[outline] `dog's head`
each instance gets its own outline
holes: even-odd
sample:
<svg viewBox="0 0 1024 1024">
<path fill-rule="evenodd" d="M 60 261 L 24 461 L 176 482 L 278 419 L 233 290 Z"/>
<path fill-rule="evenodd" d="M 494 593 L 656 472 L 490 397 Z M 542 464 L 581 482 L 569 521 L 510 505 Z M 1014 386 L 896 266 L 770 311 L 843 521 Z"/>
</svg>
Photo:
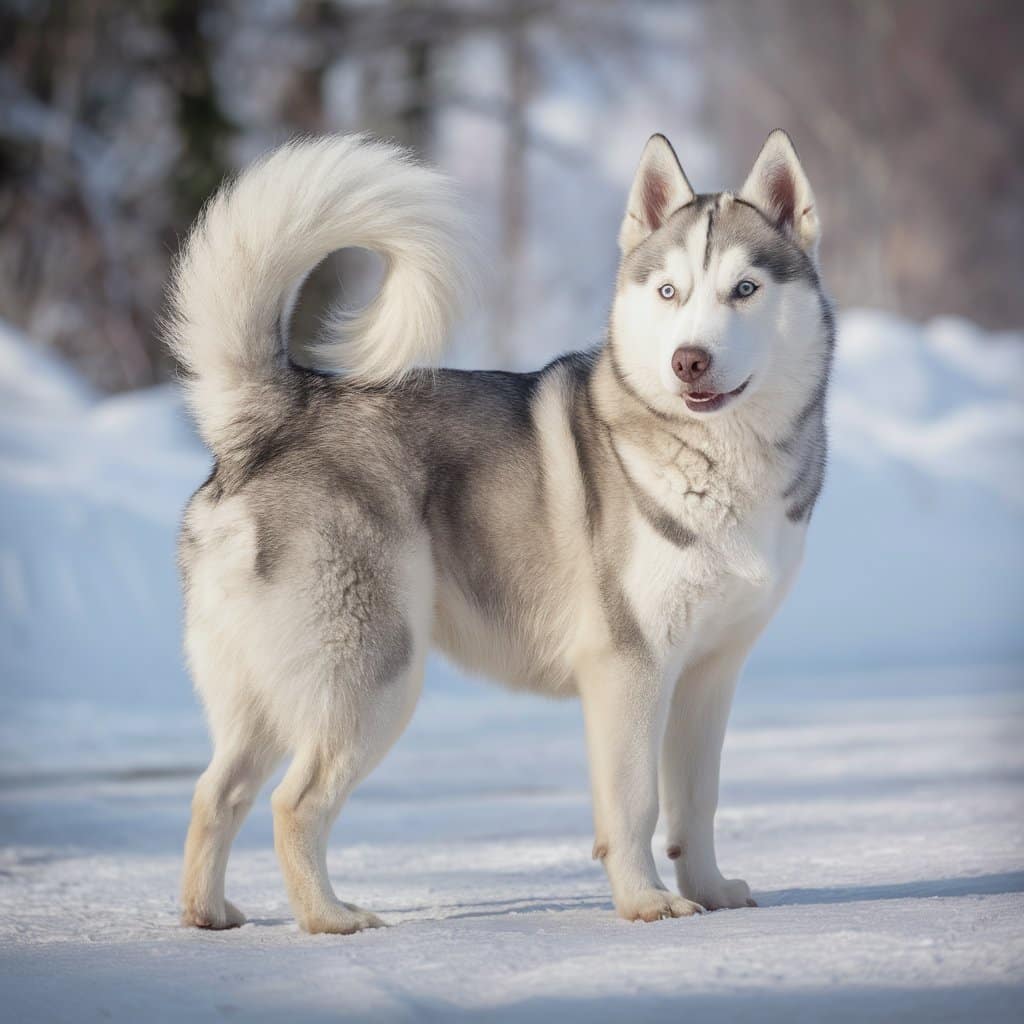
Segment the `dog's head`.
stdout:
<svg viewBox="0 0 1024 1024">
<path fill-rule="evenodd" d="M 703 418 L 729 416 L 744 408 L 780 425 L 827 368 L 831 317 L 819 283 L 816 252 L 819 239 L 819 222 L 813 194 L 789 137 L 782 130 L 771 133 L 740 193 L 694 194 L 669 142 L 661 135 L 652 136 L 645 149 L 631 191 L 619 238 L 622 259 L 612 315 L 611 345 L 615 368 L 625 383 L 654 408 L 670 415 Z"/>
</svg>

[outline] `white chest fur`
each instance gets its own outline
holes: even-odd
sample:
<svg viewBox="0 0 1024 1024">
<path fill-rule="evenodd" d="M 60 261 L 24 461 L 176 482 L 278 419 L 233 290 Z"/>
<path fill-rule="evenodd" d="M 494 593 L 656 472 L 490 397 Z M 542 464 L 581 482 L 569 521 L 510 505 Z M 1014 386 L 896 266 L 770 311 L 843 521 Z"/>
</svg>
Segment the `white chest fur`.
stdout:
<svg viewBox="0 0 1024 1024">
<path fill-rule="evenodd" d="M 639 513 L 631 517 L 632 541 L 623 584 L 650 645 L 670 667 L 693 661 L 729 642 L 730 635 L 739 629 L 760 631 L 774 613 L 795 577 L 802 555 L 806 527 L 788 520 L 783 502 L 762 472 L 762 486 L 755 488 L 744 485 L 742 469 L 728 474 L 699 453 L 677 445 L 660 460 L 630 458 L 628 449 L 621 454 L 634 484 L 644 490 L 691 531 L 695 541 L 684 548 L 667 539 Z"/>
</svg>

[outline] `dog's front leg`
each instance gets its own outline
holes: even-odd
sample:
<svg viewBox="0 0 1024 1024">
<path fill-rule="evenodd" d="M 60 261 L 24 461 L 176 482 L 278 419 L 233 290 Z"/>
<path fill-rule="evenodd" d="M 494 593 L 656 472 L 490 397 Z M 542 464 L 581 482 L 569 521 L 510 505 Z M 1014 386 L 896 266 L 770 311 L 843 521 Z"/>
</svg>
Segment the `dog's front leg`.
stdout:
<svg viewBox="0 0 1024 1024">
<path fill-rule="evenodd" d="M 710 654 L 683 672 L 672 699 L 664 738 L 660 771 L 661 801 L 667 836 L 667 853 L 675 863 L 679 892 L 710 910 L 755 906 L 747 883 L 741 879 L 726 879 L 718 869 L 714 837 L 714 823 L 718 800 L 721 750 L 736 683 L 751 643 L 735 641 L 729 648 Z"/>
<path fill-rule="evenodd" d="M 668 917 L 686 916 L 702 910 L 698 904 L 668 891 L 657 874 L 651 846 L 658 815 L 657 761 L 665 724 L 668 699 L 664 685 L 653 669 L 640 666 L 626 658 L 613 657 L 589 665 L 581 675 L 581 692 L 589 757 L 595 821 L 595 857 L 602 860 L 608 873 L 617 912 L 626 919 L 652 921 Z"/>
</svg>

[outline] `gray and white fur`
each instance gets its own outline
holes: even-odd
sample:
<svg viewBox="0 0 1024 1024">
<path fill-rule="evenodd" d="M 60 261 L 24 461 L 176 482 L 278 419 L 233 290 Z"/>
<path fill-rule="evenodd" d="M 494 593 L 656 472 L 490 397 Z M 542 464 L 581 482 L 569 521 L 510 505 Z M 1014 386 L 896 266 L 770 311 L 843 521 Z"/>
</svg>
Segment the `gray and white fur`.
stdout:
<svg viewBox="0 0 1024 1024">
<path fill-rule="evenodd" d="M 747 883 L 721 876 L 713 836 L 721 747 L 734 686 L 747 654 L 794 579 L 824 469 L 826 395 L 834 327 L 817 269 L 818 220 L 812 192 L 787 135 L 774 132 L 740 192 L 695 196 L 667 140 L 654 135 L 643 153 L 619 236 L 622 257 L 606 341 L 526 374 L 414 369 L 439 353 L 464 280 L 460 205 L 447 181 L 392 146 L 357 136 L 297 142 L 273 153 L 215 196 L 192 232 L 175 273 L 170 337 L 187 374 L 190 402 L 216 466 L 186 507 L 180 542 L 189 665 L 208 716 L 215 754 L 197 785 L 184 859 L 184 923 L 215 929 L 245 920 L 223 894 L 229 846 L 260 787 L 286 755 L 292 762 L 272 797 L 275 843 L 294 913 L 307 931 L 348 933 L 383 923 L 373 914 L 338 899 L 325 871 L 328 831 L 348 795 L 386 753 L 412 716 L 432 643 L 463 666 L 519 688 L 582 699 L 592 782 L 596 856 L 605 864 L 618 914 L 644 921 L 753 904 Z M 335 317 L 303 369 L 290 359 L 285 323 L 304 276 L 328 253 L 351 245 L 379 251 L 388 270 L 380 295 L 356 318 Z M 651 850 L 660 808 L 680 895 L 661 883 Z"/>
</svg>

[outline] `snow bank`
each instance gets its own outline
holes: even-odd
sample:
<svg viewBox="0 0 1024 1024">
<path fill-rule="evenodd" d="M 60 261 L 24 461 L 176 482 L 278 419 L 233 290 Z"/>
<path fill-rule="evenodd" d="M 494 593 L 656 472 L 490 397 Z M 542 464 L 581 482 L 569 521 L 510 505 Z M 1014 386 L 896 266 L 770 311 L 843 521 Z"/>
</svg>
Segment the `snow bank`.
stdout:
<svg viewBox="0 0 1024 1024">
<path fill-rule="evenodd" d="M 815 671 L 857 667 L 1018 661 L 1024 658 L 1024 528 L 1024 336 L 1015 333 L 989 334 L 961 320 L 943 318 L 921 326 L 882 312 L 856 310 L 842 315 L 830 413 L 831 464 L 826 488 L 813 520 L 805 565 L 794 591 L 752 660 L 751 672 Z"/>
<path fill-rule="evenodd" d="M 173 387 L 101 400 L 73 379 L 66 370 L 9 329 L 0 333 L 0 646 L 2 662 L 1 706 L 35 707 L 49 699 L 90 705 L 116 695 L 134 705 L 181 704 L 189 699 L 179 651 L 179 604 L 174 556 L 176 521 L 184 501 L 207 471 L 208 459 L 195 440 Z M 100 743 L 104 734 L 85 710 L 82 734 Z M 3 730 L 18 730 L 23 721 L 9 712 Z"/>
<path fill-rule="evenodd" d="M 989 335 L 960 320 L 938 319 L 924 330 L 880 313 L 852 312 L 843 319 L 837 390 L 832 409 L 833 435 L 837 455 L 863 466 L 876 467 L 888 462 L 927 476 L 976 484 L 1024 510 L 1024 338 L 1012 333 Z"/>
</svg>

